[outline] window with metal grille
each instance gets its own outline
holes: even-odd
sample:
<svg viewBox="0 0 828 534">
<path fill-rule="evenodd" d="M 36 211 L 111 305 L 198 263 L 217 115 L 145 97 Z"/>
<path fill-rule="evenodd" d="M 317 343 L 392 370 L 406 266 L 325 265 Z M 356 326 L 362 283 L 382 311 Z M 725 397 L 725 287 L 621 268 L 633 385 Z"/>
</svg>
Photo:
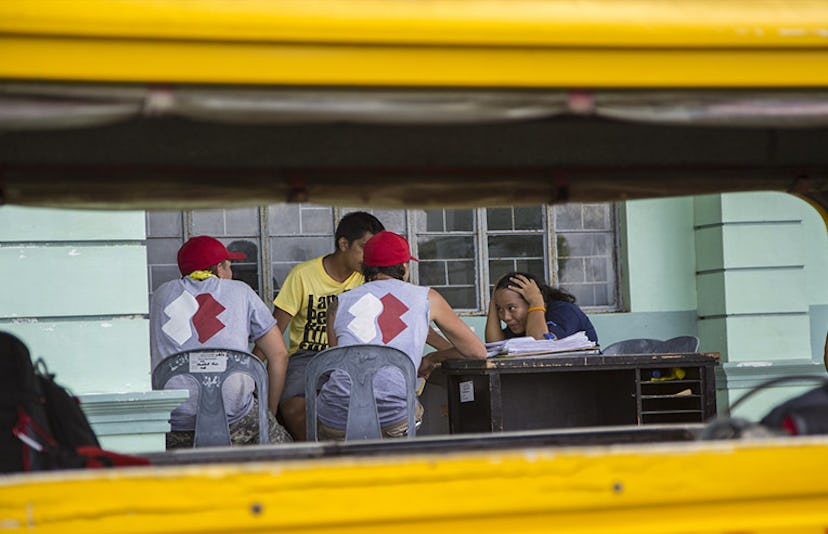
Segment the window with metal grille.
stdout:
<svg viewBox="0 0 828 534">
<path fill-rule="evenodd" d="M 493 284 L 507 271 L 527 271 L 574 294 L 581 306 L 596 309 L 618 309 L 616 230 L 615 210 L 612 204 L 568 204 L 557 206 L 531 206 L 464 209 L 396 210 L 368 210 L 380 219 L 387 229 L 406 236 L 411 244 L 413 254 L 421 261 L 412 263 L 412 282 L 437 289 L 456 310 L 473 313 L 485 311 Z M 169 279 L 179 276 L 176 264 L 176 250 L 189 236 L 207 234 L 220 240 L 232 251 L 245 252 L 247 260 L 233 262 L 234 277 L 245 281 L 270 303 L 290 269 L 298 263 L 334 251 L 334 228 L 339 217 L 359 207 L 334 208 L 309 204 L 280 204 L 240 209 L 199 210 L 180 212 L 146 212 L 150 292 Z"/>
</svg>

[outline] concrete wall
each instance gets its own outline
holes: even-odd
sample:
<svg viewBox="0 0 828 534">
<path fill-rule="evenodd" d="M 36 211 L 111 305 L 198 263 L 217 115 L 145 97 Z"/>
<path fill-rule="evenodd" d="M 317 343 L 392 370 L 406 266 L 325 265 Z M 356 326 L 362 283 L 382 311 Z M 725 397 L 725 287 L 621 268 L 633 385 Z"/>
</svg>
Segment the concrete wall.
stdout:
<svg viewBox="0 0 828 534">
<path fill-rule="evenodd" d="M 627 312 L 592 316 L 603 346 L 622 338 L 641 337 L 666 338 L 688 333 L 700 336 L 701 350 L 722 353 L 722 365 L 718 377 L 720 412 L 746 392 L 767 379 L 798 374 L 823 377 L 822 355 L 828 321 L 828 233 L 823 221 L 812 207 L 793 196 L 777 193 L 746 193 L 627 202 L 622 210 L 622 285 Z M 771 406 L 812 386 L 804 382 L 766 390 L 739 409 L 737 416 L 760 418 Z"/>
<path fill-rule="evenodd" d="M 0 280 L 4 281 L 0 301 L 0 330 L 11 332 L 26 343 L 34 359 L 42 357 L 59 382 L 91 403 L 98 398 L 112 404 L 119 395 L 142 400 L 129 406 L 134 415 L 142 412 L 141 402 L 158 405 L 157 392 L 150 392 L 147 283 L 143 212 L 130 211 L 112 212 L 0 207 Z M 136 415 L 130 423 L 107 433 L 100 432 L 102 445 L 124 451 L 162 449 L 166 420 Z M 176 401 L 168 399 L 160 402 L 165 405 L 175 406 Z M 94 428 L 101 419 L 90 418 Z"/>
</svg>

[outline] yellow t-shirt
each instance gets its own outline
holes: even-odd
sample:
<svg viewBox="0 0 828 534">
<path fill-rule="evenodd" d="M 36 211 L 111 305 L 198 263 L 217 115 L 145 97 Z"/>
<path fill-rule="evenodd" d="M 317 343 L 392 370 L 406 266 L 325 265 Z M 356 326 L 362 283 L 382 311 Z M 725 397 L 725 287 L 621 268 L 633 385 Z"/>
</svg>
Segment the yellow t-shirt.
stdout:
<svg viewBox="0 0 828 534">
<path fill-rule="evenodd" d="M 326 273 L 323 266 L 323 255 L 295 266 L 288 274 L 280 291 L 274 301 L 274 306 L 278 307 L 293 316 L 289 330 L 289 355 L 301 350 L 320 351 L 328 348 L 326 327 L 328 305 L 335 296 L 345 291 L 362 285 L 365 279 L 361 273 L 355 272 L 343 282 L 337 282 Z"/>
</svg>

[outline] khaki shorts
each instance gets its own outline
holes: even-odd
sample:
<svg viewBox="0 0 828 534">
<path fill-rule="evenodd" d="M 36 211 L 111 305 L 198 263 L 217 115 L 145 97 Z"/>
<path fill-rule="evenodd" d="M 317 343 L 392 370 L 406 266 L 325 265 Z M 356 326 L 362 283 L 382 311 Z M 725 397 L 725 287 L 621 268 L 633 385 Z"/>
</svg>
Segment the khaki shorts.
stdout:
<svg viewBox="0 0 828 534">
<path fill-rule="evenodd" d="M 317 419 L 317 428 L 318 440 L 323 441 L 333 440 L 334 441 L 344 441 L 346 432 L 347 431 L 329 427 Z M 383 438 L 402 438 L 407 436 L 408 426 L 407 418 L 399 422 L 389 425 L 381 429 Z M 422 422 L 424 410 L 419 400 L 415 400 L 415 424 L 418 428 Z"/>
<path fill-rule="evenodd" d="M 254 398 L 253 404 L 247 414 L 239 420 L 229 426 L 231 445 L 252 445 L 259 444 L 258 400 Z M 166 449 L 185 448 L 193 448 L 195 431 L 171 431 L 166 434 Z M 293 442 L 293 438 L 283 426 L 279 424 L 273 414 L 268 409 L 269 433 L 269 444 Z"/>
</svg>

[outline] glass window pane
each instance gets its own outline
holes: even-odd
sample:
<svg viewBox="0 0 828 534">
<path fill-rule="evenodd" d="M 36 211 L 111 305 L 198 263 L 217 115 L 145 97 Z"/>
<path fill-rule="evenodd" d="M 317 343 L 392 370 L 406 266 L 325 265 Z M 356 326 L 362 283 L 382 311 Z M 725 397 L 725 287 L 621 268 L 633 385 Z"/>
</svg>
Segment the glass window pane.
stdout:
<svg viewBox="0 0 828 534">
<path fill-rule="evenodd" d="M 580 204 L 567 204 L 563 205 L 559 205 L 554 207 L 555 221 L 557 231 L 566 230 L 578 230 L 583 228 L 582 219 L 582 212 Z"/>
<path fill-rule="evenodd" d="M 166 237 L 179 237 L 183 234 L 182 227 L 182 212 L 178 211 L 147 211 L 146 216 L 147 238 Z"/>
<path fill-rule="evenodd" d="M 527 272 L 533 274 L 542 280 L 548 282 L 545 268 L 544 267 L 544 261 L 541 259 L 518 259 L 514 261 L 514 271 Z"/>
<path fill-rule="evenodd" d="M 239 209 L 232 209 L 224 210 L 225 223 L 226 229 L 226 235 L 242 235 L 259 236 L 259 212 L 258 208 L 241 208 Z"/>
<path fill-rule="evenodd" d="M 194 210 L 192 213 L 193 235 L 208 235 L 217 237 L 226 235 L 224 220 L 224 210 Z"/>
<path fill-rule="evenodd" d="M 293 236 L 291 237 L 271 237 L 271 259 L 275 262 L 291 262 L 296 263 L 304 261 L 329 253 L 333 252 L 333 241 L 332 237 L 324 236 L 316 237 Z"/>
<path fill-rule="evenodd" d="M 610 257 L 605 257 L 585 258 L 585 280 L 591 282 L 607 282 L 609 279 L 608 274 L 610 270 L 610 264 L 609 266 Z"/>
<path fill-rule="evenodd" d="M 583 206 L 583 224 L 585 229 L 600 230 L 610 230 L 610 224 L 611 204 L 591 204 Z"/>
<path fill-rule="evenodd" d="M 419 259 L 474 259 L 474 238 L 471 236 L 458 236 L 450 235 L 448 236 L 426 236 L 418 238 L 418 249 Z"/>
<path fill-rule="evenodd" d="M 595 287 L 593 285 L 581 284 L 580 285 L 562 286 L 562 288 L 576 297 L 576 303 L 580 306 L 595 306 L 605 304 L 599 301 L 596 297 Z"/>
<path fill-rule="evenodd" d="M 162 264 L 177 265 L 177 253 L 183 242 L 181 237 L 173 238 L 155 238 L 147 240 L 147 260 L 149 265 L 158 265 Z"/>
<path fill-rule="evenodd" d="M 329 208 L 303 207 L 301 211 L 301 232 L 304 234 L 329 234 L 333 236 L 335 229 L 332 210 Z"/>
<path fill-rule="evenodd" d="M 583 228 L 575 229 L 580 231 L 559 232 L 556 239 L 558 251 L 558 275 L 562 287 L 577 297 L 580 306 L 611 306 L 616 304 L 615 273 L 613 265 L 615 254 L 611 204 L 586 204 L 581 206 L 581 219 Z M 567 206 L 570 216 L 574 211 L 574 206 Z M 566 211 L 557 211 L 558 221 Z"/>
<path fill-rule="evenodd" d="M 472 261 L 450 261 L 447 265 L 449 285 L 473 285 L 475 282 L 475 263 Z"/>
<path fill-rule="evenodd" d="M 435 288 L 448 302 L 452 308 L 470 310 L 477 309 L 476 298 L 476 292 L 474 287 L 441 287 Z"/>
<path fill-rule="evenodd" d="M 489 285 L 492 286 L 505 274 L 515 270 L 514 260 L 495 260 L 489 262 Z"/>
<path fill-rule="evenodd" d="M 492 235 L 488 237 L 488 249 L 490 258 L 495 258 L 497 259 L 504 258 L 537 257 L 544 258 L 544 237 L 541 235 Z"/>
<path fill-rule="evenodd" d="M 245 282 L 258 292 L 260 287 L 260 278 L 259 267 L 260 263 L 259 244 L 259 240 L 254 237 L 249 239 L 237 239 L 225 244 L 230 252 L 239 252 L 245 254 L 246 258 L 242 260 L 234 260 L 232 264 L 233 275 L 233 279 L 240 280 Z"/>
<path fill-rule="evenodd" d="M 446 231 L 456 232 L 457 231 L 470 232 L 474 230 L 474 219 L 473 210 L 467 209 L 450 209 L 445 211 Z"/>
<path fill-rule="evenodd" d="M 426 230 L 428 232 L 441 232 L 445 231 L 445 227 L 443 219 L 444 210 L 425 210 Z"/>
<path fill-rule="evenodd" d="M 526 230 L 535 229 L 542 230 L 544 226 L 543 223 L 543 209 L 539 206 L 532 207 L 518 207 L 514 208 L 514 212 L 515 230 Z"/>
<path fill-rule="evenodd" d="M 300 204 L 285 204 L 276 204 L 268 206 L 268 223 L 270 235 L 283 235 L 298 234 L 300 231 Z"/>
<path fill-rule="evenodd" d="M 406 220 L 406 214 L 405 210 L 372 210 L 372 212 L 380 221 L 387 230 L 403 235 L 407 235 Z"/>
<path fill-rule="evenodd" d="M 512 208 L 487 208 L 486 211 L 488 230 L 492 231 L 503 230 L 513 230 L 512 213 Z"/>
<path fill-rule="evenodd" d="M 430 286 L 435 286 L 446 285 L 448 282 L 446 275 L 446 262 L 442 261 L 421 261 L 418 266 L 419 280 L 419 285 Z"/>
<path fill-rule="evenodd" d="M 584 260 L 581 258 L 564 258 L 559 260 L 559 278 L 560 284 L 564 285 L 574 283 L 585 282 L 585 273 Z"/>
<path fill-rule="evenodd" d="M 559 238 L 559 247 L 558 251 L 559 257 L 596 256 L 607 256 L 611 254 L 612 248 L 612 244 L 611 235 L 604 233 L 588 233 L 574 234 L 570 233 L 568 234 L 558 234 Z M 566 241 L 566 250 L 560 249 L 560 243 L 562 239 Z"/>
</svg>

